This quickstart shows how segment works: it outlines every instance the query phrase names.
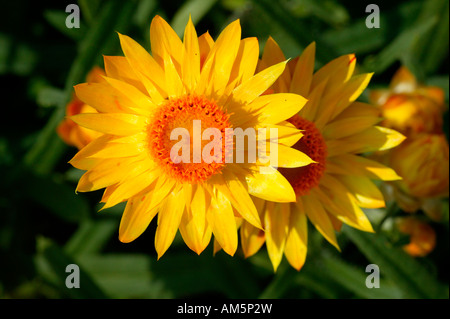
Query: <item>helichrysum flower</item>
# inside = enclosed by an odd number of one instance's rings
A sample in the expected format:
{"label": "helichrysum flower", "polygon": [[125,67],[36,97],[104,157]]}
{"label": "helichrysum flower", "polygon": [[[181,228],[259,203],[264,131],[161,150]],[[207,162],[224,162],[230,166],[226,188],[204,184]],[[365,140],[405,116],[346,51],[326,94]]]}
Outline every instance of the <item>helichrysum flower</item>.
{"label": "helichrysum flower", "polygon": [[[101,133],[84,127],[82,127],[69,118],[74,115],[84,113],[96,113],[97,111],[92,107],[82,101],[75,95],[73,95],[72,100],[66,105],[66,118],[57,126],[57,133],[66,144],[77,147],[79,149],[81,149],[93,140],[101,135]],[[86,81],[94,83],[100,83],[105,81],[102,76],[106,74],[100,67],[94,67],[87,76]]]}
{"label": "helichrysum flower", "polygon": [[[299,95],[286,93],[269,95],[262,95],[285,70],[286,60],[255,74],[259,53],[257,38],[241,38],[241,28],[238,20],[227,26],[215,42],[208,33],[198,37],[191,20],[187,23],[182,41],[161,17],[157,16],[152,21],[150,29],[151,55],[131,38],[118,34],[125,57],[105,57],[106,83],[86,83],[74,87],[79,98],[96,109],[99,114],[80,114],[71,118],[80,125],[104,133],[77,154],[71,161],[74,166],[87,171],[80,180],[77,189],[82,192],[106,188],[102,200],[105,209],[121,202],[127,202],[119,228],[119,239],[123,242],[131,242],[142,233],[157,214],[155,245],[159,259],[170,246],[178,229],[187,245],[198,254],[210,243],[212,234],[226,253],[233,255],[238,245],[237,224],[242,218],[259,230],[261,225],[258,213],[249,194],[274,201],[295,201],[295,193],[287,180],[274,168],[262,161],[239,163],[223,162],[224,152],[215,161],[195,160],[193,152],[188,154],[187,161],[175,162],[170,153],[179,140],[172,140],[171,133],[176,128],[195,136],[194,121],[201,121],[201,133],[207,128],[216,128],[225,144],[229,142],[224,134],[227,128],[278,128],[278,167],[297,167],[310,164],[312,160],[301,152],[290,147],[303,135],[285,121],[301,109],[306,100]],[[204,148],[209,140],[198,141],[188,139],[187,149]],[[262,175],[260,167],[268,168]]]}
{"label": "helichrysum flower", "polygon": [[[294,60],[271,88],[275,92],[289,92],[301,94],[307,98],[308,102],[301,111],[288,120],[305,135],[292,147],[309,155],[316,163],[301,168],[280,169],[281,173],[285,176],[294,188],[297,198],[296,203],[279,203],[258,201],[265,234],[247,222],[243,222],[240,231],[244,255],[249,256],[255,253],[265,243],[275,271],[285,254],[289,263],[298,270],[303,266],[307,252],[307,219],[309,219],[318,231],[333,245],[338,248],[335,231],[339,231],[343,222],[365,232],[373,232],[371,224],[361,208],[377,208],[385,206],[383,196],[372,180],[396,180],[400,177],[391,169],[379,163],[358,155],[365,152],[389,149],[399,144],[405,138],[399,132],[375,125],[380,121],[379,109],[368,104],[355,101],[367,86],[372,74],[353,75],[356,60],[354,55],[346,55],[333,60],[314,73],[315,47],[314,43],[307,47],[299,58]],[[284,60],[284,55],[273,39],[269,38],[266,44],[260,65],[262,69]]]}
{"label": "helichrysum flower", "polygon": [[386,156],[388,158],[387,163],[404,179],[389,184],[393,185],[393,196],[398,204],[404,211],[414,212],[422,208],[433,219],[438,220],[440,213],[437,205],[440,200],[449,196],[449,148],[447,140],[444,134],[422,134],[406,140],[403,144],[389,152]]}
{"label": "helichrysum flower", "polygon": [[436,234],[434,230],[430,225],[423,221],[415,217],[403,217],[396,220],[396,226],[399,231],[404,234],[409,235],[409,243],[403,246],[403,249],[410,255],[414,257],[423,257],[427,255],[435,249],[436,243]]}
{"label": "helichrysum flower", "polygon": [[395,129],[408,136],[423,133],[438,133],[442,132],[442,121],[444,109],[444,93],[442,89],[438,87],[422,85],[417,80],[411,72],[406,67],[402,66],[395,74],[392,79],[388,89],[371,90],[370,95],[371,102],[381,108],[383,120],[382,125],[388,127]]}

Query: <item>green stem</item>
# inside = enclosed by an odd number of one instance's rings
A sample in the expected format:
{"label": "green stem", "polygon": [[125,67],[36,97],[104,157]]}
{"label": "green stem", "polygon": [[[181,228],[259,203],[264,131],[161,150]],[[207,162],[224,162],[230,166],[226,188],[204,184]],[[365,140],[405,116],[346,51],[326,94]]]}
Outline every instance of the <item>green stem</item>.
{"label": "green stem", "polygon": [[387,211],[385,215],[379,223],[376,228],[376,231],[377,233],[381,231],[382,227],[382,226],[386,220],[397,215],[400,211],[400,209],[395,201],[392,201],[388,206]]}

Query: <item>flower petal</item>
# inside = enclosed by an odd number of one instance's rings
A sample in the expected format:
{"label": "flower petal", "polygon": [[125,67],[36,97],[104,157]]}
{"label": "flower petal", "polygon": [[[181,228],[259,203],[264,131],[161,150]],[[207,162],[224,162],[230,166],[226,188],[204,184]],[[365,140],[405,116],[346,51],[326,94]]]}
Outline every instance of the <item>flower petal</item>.
{"label": "flower petal", "polygon": [[171,245],[176,234],[181,221],[182,216],[185,209],[185,203],[182,199],[180,201],[181,191],[173,192],[167,197],[162,205],[158,214],[158,225],[156,230],[155,239],[155,247],[158,255],[158,259],[162,257],[162,256]]}
{"label": "flower petal", "polygon": [[264,168],[266,169],[266,172],[262,174],[260,173],[254,173],[256,174],[246,176],[247,183],[250,194],[259,198],[271,201],[278,202],[293,202],[297,199],[294,191],[291,185],[282,174],[275,169],[269,166]]}
{"label": "flower petal", "polygon": [[266,244],[267,250],[275,272],[279,265],[283,256],[285,246],[289,223],[290,208],[289,204],[283,203],[282,204],[270,202],[266,202],[264,218],[264,223],[266,238]]}
{"label": "flower petal", "polygon": [[308,233],[307,222],[307,218],[305,212],[299,210],[297,205],[295,205],[295,208],[291,209],[289,224],[288,233],[285,246],[285,255],[287,259],[291,266],[298,270],[302,268],[305,262],[307,253]]}

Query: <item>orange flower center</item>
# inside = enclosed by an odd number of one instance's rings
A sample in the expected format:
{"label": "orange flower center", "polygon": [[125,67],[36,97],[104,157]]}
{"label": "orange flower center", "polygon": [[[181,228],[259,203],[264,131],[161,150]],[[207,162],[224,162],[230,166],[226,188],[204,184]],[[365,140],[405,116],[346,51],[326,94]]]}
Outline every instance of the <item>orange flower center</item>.
{"label": "orange flower center", "polygon": [[[167,100],[158,110],[155,114],[152,123],[149,127],[149,149],[153,158],[168,175],[181,182],[190,183],[203,182],[213,175],[219,173],[225,164],[225,128],[231,128],[229,121],[230,115],[226,113],[214,102],[203,97],[187,95],[181,97]],[[203,134],[207,128],[216,129],[216,132],[220,132],[220,138],[209,134]],[[214,143],[218,148],[204,147],[210,143]],[[216,153],[217,149],[221,151]]]}
{"label": "orange flower center", "polygon": [[326,167],[327,149],[325,141],[322,135],[313,123],[297,115],[288,120],[288,121],[302,131],[303,129],[304,136],[292,147],[306,154],[317,163],[310,164],[304,167],[294,168],[279,168],[280,173],[290,182],[297,196],[300,196],[308,194],[310,190],[318,185]]}

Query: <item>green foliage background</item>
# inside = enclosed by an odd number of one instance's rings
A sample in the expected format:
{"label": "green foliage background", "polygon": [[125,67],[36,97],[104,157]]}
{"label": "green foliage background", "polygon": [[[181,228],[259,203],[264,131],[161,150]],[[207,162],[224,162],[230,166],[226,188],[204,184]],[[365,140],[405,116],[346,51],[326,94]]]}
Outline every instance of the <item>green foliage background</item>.
{"label": "green foliage background", "polygon": [[[317,231],[311,229],[307,263],[300,272],[293,270],[284,259],[276,275],[272,269],[265,249],[245,260],[239,250],[233,258],[220,251],[213,257],[211,244],[199,257],[189,249],[178,236],[168,252],[157,262],[153,243],[155,220],[140,238],[129,244],[119,243],[117,236],[123,205],[98,213],[101,192],[75,195],[75,185],[81,173],[66,163],[77,151],[61,142],[54,130],[64,116],[65,106],[71,97],[73,85],[83,82],[92,65],[102,66],[102,55],[122,55],[116,31],[131,36],[149,49],[149,25],[155,13],[163,16],[181,36],[190,12],[199,34],[208,30],[214,39],[230,21],[240,18],[244,37],[257,35],[262,49],[269,34],[277,41],[288,57],[296,57],[312,40],[317,42],[317,67],[342,54],[357,53],[359,71],[376,71],[370,88],[387,86],[391,77],[401,64],[407,65],[422,82],[443,87],[448,101],[449,2],[445,0],[411,1],[375,1],[381,12],[381,29],[365,28],[367,2],[344,0],[194,0],[158,1],[80,0],[81,29],[68,29],[65,25],[67,1],[10,1],[2,3],[2,18],[0,22],[0,77],[2,81],[2,110],[0,114],[0,298],[184,298],[207,297],[236,298],[449,298],[449,242],[448,201],[444,202],[444,222],[432,224],[438,235],[436,248],[428,257],[413,259],[400,250],[401,241],[389,225],[392,218],[386,210],[367,211],[375,227],[384,219],[384,227],[376,234],[367,234],[345,227],[339,237],[342,253],[338,252],[321,238]],[[67,289],[65,285],[65,267],[72,262],[81,267],[81,289]],[[381,289],[367,289],[365,267],[371,263],[379,265],[381,272]],[[448,138],[448,114],[446,114],[445,131]]]}

